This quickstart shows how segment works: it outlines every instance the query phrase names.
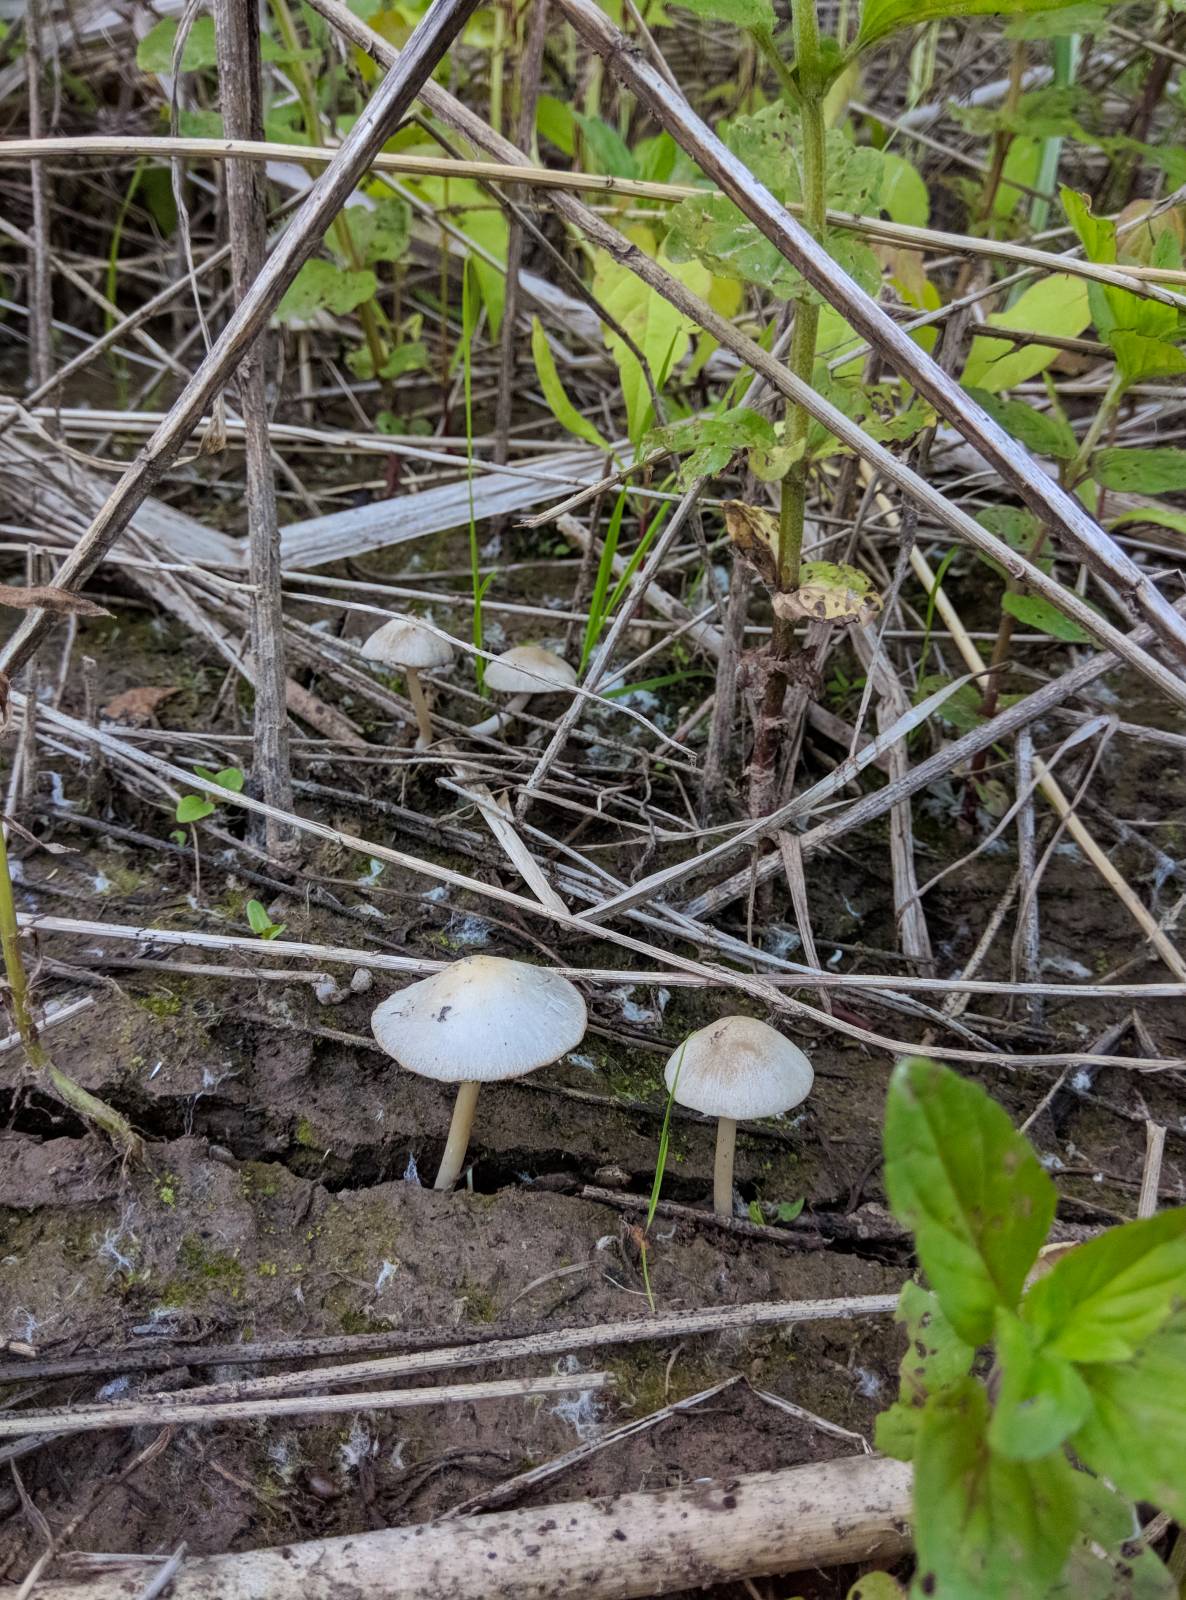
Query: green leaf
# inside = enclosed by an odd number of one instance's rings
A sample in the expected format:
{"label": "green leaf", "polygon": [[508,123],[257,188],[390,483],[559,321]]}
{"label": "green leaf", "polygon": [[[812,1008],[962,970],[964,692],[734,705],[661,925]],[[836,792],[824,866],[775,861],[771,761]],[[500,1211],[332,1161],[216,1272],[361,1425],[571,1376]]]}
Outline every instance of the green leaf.
{"label": "green leaf", "polygon": [[1092,635],[1042,597],[1007,591],[1002,598],[1002,609],[1026,626],[1066,642],[1084,644],[1092,642]]}
{"label": "green leaf", "polygon": [[863,0],[859,34],[854,48],[858,51],[866,49],[896,30],[926,23],[975,15],[1019,15],[1056,10],[1068,0],[1026,0]]}
{"label": "green leaf", "polygon": [[[938,719],[963,732],[981,725],[984,720],[980,710],[983,696],[973,683],[967,683],[954,690],[936,710],[934,714]],[[951,678],[945,674],[925,674],[919,681],[917,689],[917,704],[951,683]]]}
{"label": "green leaf", "polygon": [[1055,1188],[1027,1141],[1014,1130],[1006,1114],[982,1089],[932,1060],[914,1057],[899,1063],[890,1080],[884,1134],[886,1188],[894,1214],[914,1232],[919,1259],[952,1326],[964,1341],[977,1346],[991,1338],[996,1307],[1015,1308],[1026,1276],[1050,1227],[1055,1205]]}
{"label": "green leaf", "polygon": [[245,774],[241,768],[229,767],[214,771],[195,763],[194,770],[198,776],[229,791],[237,793],[242,791],[245,781]]}
{"label": "green leaf", "polygon": [[[661,391],[670,372],[686,356],[695,324],[626,267],[614,261],[606,252],[596,253],[593,293],[628,334],[646,359],[656,388]],[[627,413],[630,440],[637,445],[651,420],[654,405],[639,361],[616,333],[606,329],[603,337],[617,365]],[[704,268],[693,262],[674,267],[675,275],[703,298],[707,296],[710,278]]]}
{"label": "green leaf", "polygon": [[894,221],[905,225],[926,227],[930,219],[930,200],[926,183],[915,166],[895,151],[881,151],[882,174],[878,196],[880,208]]}
{"label": "green leaf", "polygon": [[1021,1314],[1037,1339],[1063,1358],[1082,1362],[1126,1361],[1186,1300],[1186,1207],[1113,1228],[1062,1256],[1026,1296]]}
{"label": "green leaf", "polygon": [[725,469],[739,450],[773,449],[777,443],[774,428],[766,418],[744,406],[737,406],[719,414],[703,413],[668,426],[650,430],[643,447],[652,450],[667,450],[687,457],[681,465],[681,482],[687,482],[699,476],[715,476]]}
{"label": "green leaf", "polygon": [[713,21],[726,23],[743,29],[773,32],[776,25],[774,12],[769,0],[679,0],[680,6],[698,16]]}
{"label": "green leaf", "polygon": [[253,933],[265,940],[273,940],[285,931],[286,925],[272,922],[265,908],[260,901],[253,899],[247,902],[245,909],[249,925]]}
{"label": "green leaf", "polygon": [[591,163],[586,164],[588,170],[605,174],[632,179],[637,176],[637,163],[618,131],[600,118],[574,111],[575,119],[581,129]]}
{"label": "green leaf", "polygon": [[[1055,273],[1029,288],[1009,307],[988,317],[985,326],[1006,328],[1025,333],[1048,334],[1064,338],[1079,336],[1092,320],[1086,286],[1083,280]],[[1059,350],[1043,345],[1016,346],[985,334],[973,338],[961,380],[964,385],[999,393],[1037,375],[1057,357]]]}
{"label": "green leaf", "polygon": [[850,1588],[846,1600],[906,1600],[906,1592],[898,1582],[889,1574],[883,1571],[871,1571],[861,1578]]}
{"label": "green leaf", "polygon": [[1176,376],[1186,370],[1186,354],[1175,345],[1164,339],[1117,327],[1107,333],[1104,338],[1116,355],[1117,365],[1126,384],[1131,384],[1158,377]]}
{"label": "green leaf", "polygon": [[1104,1483],[1087,1472],[1076,1473],[1075,1484],[1079,1500],[1079,1532],[1058,1582],[1051,1588],[1045,1600],[1179,1600],[1177,1584],[1151,1548],[1137,1549],[1134,1539],[1134,1507]]}
{"label": "green leaf", "polygon": [[278,321],[307,321],[321,311],[344,316],[375,295],[377,284],[375,274],[367,269],[355,271],[341,268],[320,259],[313,259],[303,265],[279,304],[275,315]]}
{"label": "green leaf", "polygon": [[1129,448],[1117,447],[1099,450],[1093,458],[1093,476],[1102,488],[1124,492],[1155,494],[1186,491],[1186,451],[1169,447],[1153,448]]}
{"label": "green leaf", "polygon": [[1033,40],[1065,37],[1078,33],[1094,34],[1102,28],[1106,21],[1108,5],[1094,0],[1071,0],[1067,4],[1052,10],[1040,10],[1029,16],[1024,15],[1010,23],[1003,31],[1007,38],[1018,40]]}
{"label": "green leaf", "polygon": [[546,400],[555,419],[570,432],[593,445],[602,452],[610,455],[610,446],[592,422],[578,411],[566,393],[558,373],[546,335],[539,318],[532,316],[531,350],[538,378]]}
{"label": "green leaf", "polygon": [[1186,1520],[1186,1319],[1179,1317],[1144,1345],[1132,1362],[1085,1364],[1079,1369],[1092,1395],[1094,1410],[1070,1443],[1082,1460],[1134,1500],[1148,1500],[1180,1521]]}
{"label": "green leaf", "polygon": [[358,206],[351,207],[348,214],[351,235],[364,264],[369,266],[379,262],[393,263],[402,259],[409,245],[411,234],[411,208],[404,200],[393,197],[380,199],[371,209]]}
{"label": "green leaf", "polygon": [[536,106],[536,124],[538,135],[556,146],[562,153],[570,158],[574,155],[575,141],[574,137],[575,117],[571,107],[551,95],[540,95]]}
{"label": "green leaf", "polygon": [[180,846],[184,846],[187,841],[187,835],[183,829],[176,829],[169,832],[169,839]]}
{"label": "green leaf", "polygon": [[1186,533],[1186,512],[1177,512],[1163,507],[1147,506],[1127,510],[1109,521],[1109,530],[1136,523],[1140,523],[1163,527],[1181,533]]}
{"label": "green leaf", "polygon": [[[173,53],[179,24],[177,19],[169,17],[160,21],[140,40],[136,55],[137,66],[144,72],[159,75],[171,75],[173,71]],[[212,16],[199,16],[194,20],[185,42],[180,65],[182,72],[193,72],[216,66],[217,56],[214,22]]]}
{"label": "green leaf", "polygon": [[1004,1459],[988,1448],[988,1401],[982,1386],[967,1378],[958,1387],[928,1402],[919,1433],[914,1470],[914,1527],[917,1561],[915,1592],[942,1600],[1038,1600],[1060,1573],[1076,1531],[1078,1506],[1073,1471],[1062,1456],[1055,1454],[1039,1461],[1017,1462]]}
{"label": "green leaf", "polygon": [[947,1319],[935,1294],[911,1280],[903,1285],[894,1319],[905,1326],[908,1346],[899,1366],[899,1401],[876,1419],[876,1448],[901,1460],[913,1458],[917,1432],[927,1400],[967,1376],[975,1351],[959,1337]]}
{"label": "green leaf", "polygon": [[1039,1346],[1030,1329],[1012,1314],[1003,1310],[998,1313],[996,1329],[996,1354],[1001,1377],[988,1434],[991,1449],[1012,1460],[1033,1460],[1058,1448],[1086,1419],[1093,1403],[1086,1385],[1070,1362]]}
{"label": "green leaf", "polygon": [[969,392],[974,400],[1006,431],[1033,452],[1060,460],[1073,460],[1078,447],[1074,433],[1064,419],[1050,412],[1041,412],[1024,402],[1004,399],[984,389],[970,388]]}
{"label": "green leaf", "polygon": [[204,796],[194,794],[181,797],[178,803],[175,814],[177,822],[192,823],[202,820],[215,812],[215,805]]}
{"label": "green leaf", "polygon": [[805,1203],[805,1195],[792,1202],[781,1202],[777,1205],[775,1214],[777,1222],[786,1224],[796,1220],[803,1211]]}

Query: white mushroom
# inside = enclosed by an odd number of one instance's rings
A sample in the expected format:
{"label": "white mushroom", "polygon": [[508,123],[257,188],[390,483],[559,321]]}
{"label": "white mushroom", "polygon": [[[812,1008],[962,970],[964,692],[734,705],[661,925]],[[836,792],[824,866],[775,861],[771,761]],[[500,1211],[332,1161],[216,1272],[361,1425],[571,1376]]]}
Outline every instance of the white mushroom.
{"label": "white mushroom", "polygon": [[452,643],[411,619],[396,617],[384,624],[367,638],[361,649],[363,657],[404,672],[409,696],[416,714],[419,732],[415,748],[422,749],[432,742],[433,735],[428,705],[419,674],[422,669],[444,668],[452,664],[455,654]]}
{"label": "white mushroom", "polygon": [[494,693],[512,696],[505,708],[470,728],[471,735],[486,736],[496,733],[501,725],[521,710],[532,696],[573,686],[577,674],[570,664],[557,654],[540,645],[524,645],[511,648],[486,664],[484,685]]}
{"label": "white mushroom", "polygon": [[714,1208],[719,1215],[733,1215],[733,1169],[737,1120],[779,1115],[804,1101],[813,1085],[813,1070],[808,1059],[800,1049],[769,1025],[747,1016],[729,1016],[691,1033],[670,1057],[665,1070],[665,1084],[679,1104],[718,1118],[714,1179]]}
{"label": "white mushroom", "polygon": [[587,1026],[586,1004],[576,987],[554,970],[499,957],[480,955],[460,959],[443,970],[390,996],[372,1014],[372,1028],[379,1045],[405,1068],[424,1077],[459,1085],[445,1151],[434,1185],[438,1190],[451,1188],[462,1170],[480,1084],[521,1076],[560,1058],[579,1043]]}

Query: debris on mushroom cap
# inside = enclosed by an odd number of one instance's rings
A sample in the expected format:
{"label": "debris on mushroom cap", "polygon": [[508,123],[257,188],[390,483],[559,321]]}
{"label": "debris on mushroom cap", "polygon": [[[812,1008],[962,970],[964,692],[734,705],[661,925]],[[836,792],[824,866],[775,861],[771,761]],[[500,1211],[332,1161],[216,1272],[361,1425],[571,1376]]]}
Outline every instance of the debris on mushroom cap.
{"label": "debris on mushroom cap", "polygon": [[372,1015],[372,1029],[380,1046],[404,1067],[420,1075],[447,1082],[491,1081],[518,1076],[557,1060],[583,1038],[588,1020],[582,994],[565,978],[554,970],[499,957],[479,955],[459,959],[442,971],[405,987],[380,1004]]}
{"label": "debris on mushroom cap", "polygon": [[511,648],[487,664],[484,681],[487,687],[496,693],[515,694],[530,694],[545,693],[554,688],[570,686],[576,682],[576,673],[570,664],[552,651],[537,645],[525,645]]}
{"label": "debris on mushroom cap", "polygon": [[668,1090],[674,1087],[678,1070],[677,1102],[708,1115],[739,1120],[776,1115],[795,1107],[809,1095],[814,1080],[809,1060],[799,1048],[767,1024],[746,1016],[725,1017],[691,1034],[671,1055],[664,1073]]}
{"label": "debris on mushroom cap", "polygon": [[362,647],[363,657],[394,667],[424,669],[447,666],[454,660],[455,652],[451,644],[430,630],[409,619],[393,618],[368,637]]}

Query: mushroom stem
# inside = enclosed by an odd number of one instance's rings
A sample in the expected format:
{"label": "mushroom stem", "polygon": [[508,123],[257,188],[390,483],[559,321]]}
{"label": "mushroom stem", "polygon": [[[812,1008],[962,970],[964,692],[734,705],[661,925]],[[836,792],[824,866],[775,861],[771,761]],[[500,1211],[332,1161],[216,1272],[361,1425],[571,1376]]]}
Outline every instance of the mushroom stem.
{"label": "mushroom stem", "polygon": [[445,1149],[434,1184],[435,1190],[449,1190],[454,1186],[463,1167],[480,1087],[478,1081],[464,1081],[459,1084]]}
{"label": "mushroom stem", "polygon": [[433,733],[428,704],[417,668],[409,667],[406,670],[406,685],[409,698],[415,712],[419,731],[415,749],[423,749],[432,743]]}
{"label": "mushroom stem", "polygon": [[468,731],[470,736],[491,736],[497,733],[502,725],[524,708],[531,697],[529,693],[514,695],[502,709],[480,722],[471,726]]}
{"label": "mushroom stem", "polygon": [[714,1207],[716,1214],[727,1217],[733,1216],[733,1179],[735,1146],[737,1122],[734,1118],[720,1117],[718,1121],[714,1169]]}

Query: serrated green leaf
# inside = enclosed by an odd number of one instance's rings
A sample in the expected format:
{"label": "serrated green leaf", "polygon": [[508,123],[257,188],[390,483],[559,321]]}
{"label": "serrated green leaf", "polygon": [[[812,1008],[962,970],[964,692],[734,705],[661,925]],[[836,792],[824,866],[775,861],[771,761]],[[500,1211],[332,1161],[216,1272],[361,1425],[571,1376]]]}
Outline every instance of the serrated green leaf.
{"label": "serrated green leaf", "polygon": [[544,396],[555,419],[567,430],[608,455],[611,447],[593,423],[576,409],[563,387],[546,335],[539,318],[532,316],[531,348],[536,371]]}
{"label": "serrated green leaf", "polygon": [[952,1326],[963,1340],[976,1346],[990,1339],[997,1306],[1015,1309],[1026,1276],[1050,1227],[1055,1205],[1055,1189],[1028,1142],[1016,1132],[1004,1111],[979,1087],[925,1057],[900,1061],[891,1077],[884,1130],[886,1188],[894,1214],[915,1233],[918,1257]]}
{"label": "serrated green leaf", "polygon": [[1007,591],[1002,597],[1002,609],[1026,626],[1066,642],[1085,644],[1091,642],[1092,635],[1042,597]]}
{"label": "serrated green leaf", "polygon": [[1186,370],[1186,353],[1167,340],[1131,330],[1115,327],[1104,338],[1115,354],[1118,368],[1127,385],[1158,377],[1176,376]]}
{"label": "serrated green leaf", "polygon": [[729,24],[743,29],[773,32],[776,24],[774,12],[769,0],[679,0],[680,7],[708,20]]}
{"label": "serrated green leaf", "polygon": [[1041,1349],[1028,1327],[1010,1312],[999,1311],[996,1328],[996,1356],[999,1369],[999,1385],[987,1436],[991,1449],[1011,1460],[1033,1460],[1058,1448],[1085,1420],[1093,1404],[1087,1387],[1071,1363],[1048,1350]]}
{"label": "serrated green leaf", "polygon": [[1108,7],[1107,0],[1100,4],[1097,0],[1071,0],[1067,5],[1050,10],[1041,10],[1031,15],[1018,18],[1009,24],[1004,31],[1006,37],[1017,40],[1034,40],[1065,37],[1078,33],[1094,34],[1102,28],[1106,20]]}
{"label": "serrated green leaf", "polygon": [[1151,1548],[1138,1548],[1133,1538],[1135,1524],[1134,1507],[1099,1479],[1086,1472],[1075,1473],[1075,1485],[1079,1501],[1079,1525],[1082,1532],[1076,1537],[1061,1576],[1044,1600],[1179,1600],[1177,1584]]}
{"label": "serrated green leaf", "polygon": [[213,814],[216,806],[203,795],[185,795],[179,801],[175,813],[176,821],[187,824],[199,821]]}
{"label": "serrated green leaf", "polygon": [[894,1319],[906,1327],[907,1347],[899,1366],[899,1401],[876,1419],[876,1448],[901,1460],[912,1460],[919,1425],[926,1400],[967,1376],[975,1351],[959,1337],[949,1323],[935,1294],[911,1280],[903,1285]]}
{"label": "serrated green leaf", "polygon": [[1072,1469],[1058,1453],[1033,1462],[1009,1461],[992,1452],[987,1443],[988,1403],[982,1386],[967,1378],[961,1384],[928,1402],[919,1432],[914,1465],[914,1526],[917,1562],[915,1592],[942,1600],[1038,1600],[1060,1573],[1076,1531],[1078,1505]]}
{"label": "serrated green leaf", "polygon": [[1093,458],[1092,475],[1101,487],[1121,492],[1152,494],[1179,492],[1186,490],[1186,451],[1170,447],[1152,448],[1127,448],[1118,447],[1099,450]]}
{"label": "serrated green leaf", "polygon": [[863,0],[860,27],[855,50],[864,50],[896,30],[930,22],[976,15],[1020,15],[1055,10],[1072,0]]}
{"label": "serrated green leaf", "polygon": [[1186,1209],[1177,1209],[1113,1228],[1062,1256],[1025,1297],[1021,1315],[1038,1340],[1066,1359],[1083,1362],[1125,1361],[1186,1302]]}
{"label": "serrated green leaf", "polygon": [[738,406],[718,414],[703,413],[668,426],[651,430],[643,444],[649,450],[666,450],[686,457],[681,466],[681,481],[688,481],[701,476],[713,476],[723,471],[740,450],[774,449],[776,442],[775,430],[769,420],[747,407]]}
{"label": "serrated green leaf", "polygon": [[304,264],[282,299],[275,314],[277,321],[305,321],[322,311],[344,316],[375,295],[377,284],[375,274],[368,269],[355,271],[339,267],[318,258]]}
{"label": "serrated green leaf", "polygon": [[[168,16],[159,22],[140,40],[136,54],[137,66],[144,72],[159,75],[171,75],[173,71],[173,53],[179,25],[178,19]],[[183,48],[180,66],[182,72],[193,72],[215,66],[217,59],[214,19],[210,16],[198,16],[192,23]]]}
{"label": "serrated green leaf", "polygon": [[1075,435],[1065,420],[1051,412],[1041,412],[1024,402],[1005,399],[984,389],[972,388],[967,392],[1006,431],[1035,453],[1061,460],[1073,460],[1079,449]]}
{"label": "serrated green leaf", "polygon": [[1082,1365],[1079,1370],[1092,1395],[1093,1411],[1070,1443],[1082,1460],[1133,1500],[1148,1500],[1180,1521],[1186,1520],[1186,1319],[1179,1317],[1145,1344],[1132,1361]]}

